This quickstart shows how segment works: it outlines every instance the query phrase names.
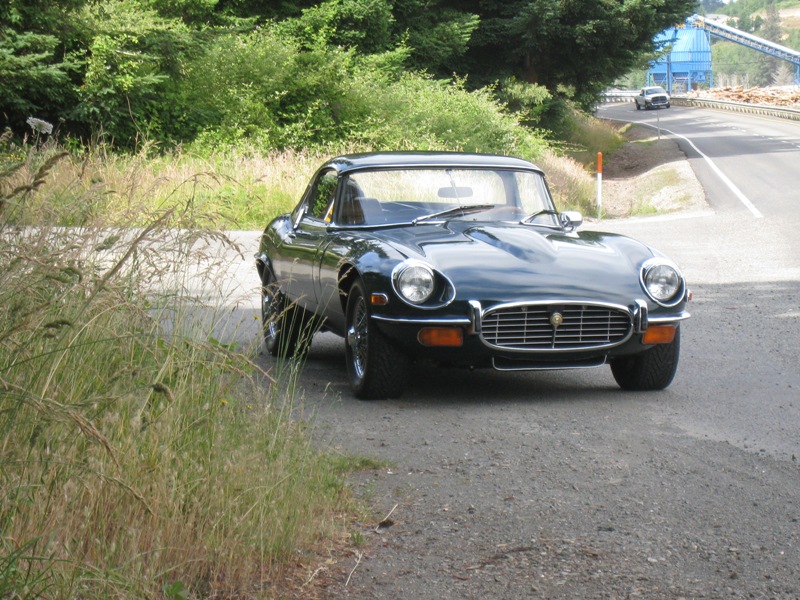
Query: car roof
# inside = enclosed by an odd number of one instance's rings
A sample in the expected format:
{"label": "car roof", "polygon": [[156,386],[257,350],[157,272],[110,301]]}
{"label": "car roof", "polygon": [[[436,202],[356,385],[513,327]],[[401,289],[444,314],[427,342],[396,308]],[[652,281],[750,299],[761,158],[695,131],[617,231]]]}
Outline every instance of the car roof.
{"label": "car roof", "polygon": [[487,154],[452,152],[429,152],[379,152],[343,155],[330,159],[321,168],[333,168],[341,173],[364,169],[387,168],[395,169],[400,168],[451,167],[456,168],[490,168],[531,170],[541,173],[541,169],[529,161],[513,157]]}

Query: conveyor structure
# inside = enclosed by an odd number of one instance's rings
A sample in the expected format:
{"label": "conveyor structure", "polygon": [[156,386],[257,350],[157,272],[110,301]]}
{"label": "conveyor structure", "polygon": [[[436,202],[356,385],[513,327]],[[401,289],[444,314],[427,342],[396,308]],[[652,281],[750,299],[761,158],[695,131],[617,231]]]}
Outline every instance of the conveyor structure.
{"label": "conveyor structure", "polygon": [[800,52],[710,19],[694,14],[686,19],[685,26],[666,30],[655,39],[660,45],[671,45],[671,51],[663,57],[653,63],[648,73],[648,83],[662,85],[672,92],[674,84],[685,90],[693,89],[694,84],[707,83],[710,88],[713,84],[710,35],[731,41],[790,63],[795,68],[795,81],[800,83]]}

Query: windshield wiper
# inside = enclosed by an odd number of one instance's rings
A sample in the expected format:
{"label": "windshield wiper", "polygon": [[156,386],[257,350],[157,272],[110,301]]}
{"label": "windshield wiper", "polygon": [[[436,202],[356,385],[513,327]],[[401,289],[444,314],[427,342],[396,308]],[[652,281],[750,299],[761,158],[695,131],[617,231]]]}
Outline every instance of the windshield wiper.
{"label": "windshield wiper", "polygon": [[452,214],[460,213],[463,215],[490,209],[495,208],[496,204],[479,204],[475,205],[457,206],[448,209],[415,218],[412,222],[413,226],[420,222],[436,218],[448,216]]}
{"label": "windshield wiper", "polygon": [[538,217],[542,215],[548,215],[557,216],[558,212],[555,210],[549,209],[545,209],[534,213],[528,216],[521,221],[521,223],[530,223]]}

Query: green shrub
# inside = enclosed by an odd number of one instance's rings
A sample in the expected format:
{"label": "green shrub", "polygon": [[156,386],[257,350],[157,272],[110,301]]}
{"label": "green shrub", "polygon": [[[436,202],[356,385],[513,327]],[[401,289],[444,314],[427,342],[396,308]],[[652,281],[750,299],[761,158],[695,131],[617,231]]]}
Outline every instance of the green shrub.
{"label": "green shrub", "polygon": [[246,38],[234,37],[218,39],[214,48],[190,70],[189,78],[195,99],[189,103],[199,107],[205,125],[192,147],[201,153],[247,145],[266,151],[276,148],[334,148],[352,146],[368,149],[444,149],[537,155],[545,146],[538,134],[521,126],[515,117],[507,115],[489,88],[468,92],[462,83],[436,80],[424,75],[401,72],[401,64],[408,53],[403,49],[362,59],[351,52],[335,48],[301,49],[297,43],[266,29]]}
{"label": "green shrub", "polygon": [[373,54],[389,50],[392,45],[392,28],[394,21],[392,10],[392,3],[386,0],[326,0],[302,11],[302,15],[294,19],[290,19],[281,24],[281,28],[305,47],[319,48],[326,46],[334,47],[339,46],[355,50],[363,54]]}

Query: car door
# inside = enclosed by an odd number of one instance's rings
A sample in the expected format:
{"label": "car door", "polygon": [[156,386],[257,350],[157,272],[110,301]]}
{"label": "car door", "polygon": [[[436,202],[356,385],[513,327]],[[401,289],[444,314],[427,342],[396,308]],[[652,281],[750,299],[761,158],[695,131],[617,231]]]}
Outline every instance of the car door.
{"label": "car door", "polygon": [[329,237],[329,224],[338,182],[338,175],[333,169],[321,171],[312,183],[303,201],[294,214],[295,222],[282,249],[280,264],[276,265],[282,287],[290,299],[309,311],[316,312],[318,307],[317,296],[320,257]]}

